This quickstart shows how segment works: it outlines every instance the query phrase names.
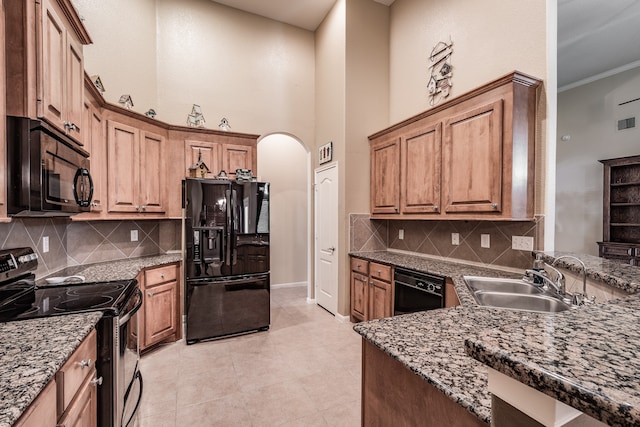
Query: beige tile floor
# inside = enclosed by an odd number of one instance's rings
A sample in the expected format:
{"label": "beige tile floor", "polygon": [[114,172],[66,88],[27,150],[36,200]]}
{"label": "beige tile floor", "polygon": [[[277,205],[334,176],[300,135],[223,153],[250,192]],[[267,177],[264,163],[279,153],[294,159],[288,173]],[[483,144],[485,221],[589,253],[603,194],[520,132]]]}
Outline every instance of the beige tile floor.
{"label": "beige tile floor", "polygon": [[144,392],[137,422],[138,427],[191,426],[360,426],[361,340],[349,323],[340,323],[330,314],[318,306],[306,303],[306,287],[272,289],[271,298],[271,330],[215,341],[203,342],[188,346],[183,341],[163,346],[141,357],[141,365],[144,381]]}

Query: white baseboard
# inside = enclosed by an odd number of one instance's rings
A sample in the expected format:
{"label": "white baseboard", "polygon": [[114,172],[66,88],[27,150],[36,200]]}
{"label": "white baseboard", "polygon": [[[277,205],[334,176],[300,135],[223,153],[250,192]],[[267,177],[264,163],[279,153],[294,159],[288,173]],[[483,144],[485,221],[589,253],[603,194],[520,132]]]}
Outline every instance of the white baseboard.
{"label": "white baseboard", "polygon": [[305,282],[294,282],[286,283],[274,284],[270,285],[271,289],[289,288],[298,287],[307,287],[309,283]]}
{"label": "white baseboard", "polygon": [[336,320],[340,322],[341,323],[351,323],[350,316],[344,316],[338,313],[336,313],[335,316]]}

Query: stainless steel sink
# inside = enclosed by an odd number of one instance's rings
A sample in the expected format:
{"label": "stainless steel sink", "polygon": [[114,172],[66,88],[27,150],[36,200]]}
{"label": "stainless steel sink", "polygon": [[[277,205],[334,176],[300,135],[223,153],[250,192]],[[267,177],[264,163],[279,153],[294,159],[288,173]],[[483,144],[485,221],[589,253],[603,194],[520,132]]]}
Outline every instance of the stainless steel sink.
{"label": "stainless steel sink", "polygon": [[479,291],[474,294],[475,299],[480,305],[517,310],[555,313],[568,310],[571,306],[558,298],[542,294],[537,295]]}
{"label": "stainless steel sink", "polygon": [[543,291],[541,286],[537,286],[518,279],[495,278],[471,276],[464,276],[464,279],[468,287],[472,293],[480,291],[501,292],[521,294],[541,294]]}
{"label": "stainless steel sink", "polygon": [[529,283],[523,280],[513,279],[495,278],[471,276],[463,276],[465,282],[471,293],[478,305],[495,307],[514,310],[554,313],[564,311],[570,309],[571,305],[563,301],[556,294],[551,291],[547,291],[540,286]]}

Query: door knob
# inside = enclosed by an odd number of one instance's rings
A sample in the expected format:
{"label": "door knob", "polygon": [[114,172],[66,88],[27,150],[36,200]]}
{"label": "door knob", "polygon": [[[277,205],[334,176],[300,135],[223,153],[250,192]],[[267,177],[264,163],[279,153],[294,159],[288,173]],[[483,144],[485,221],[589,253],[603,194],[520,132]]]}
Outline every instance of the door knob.
{"label": "door knob", "polygon": [[328,251],[332,253],[335,251],[335,247],[330,247],[322,250],[327,251]]}

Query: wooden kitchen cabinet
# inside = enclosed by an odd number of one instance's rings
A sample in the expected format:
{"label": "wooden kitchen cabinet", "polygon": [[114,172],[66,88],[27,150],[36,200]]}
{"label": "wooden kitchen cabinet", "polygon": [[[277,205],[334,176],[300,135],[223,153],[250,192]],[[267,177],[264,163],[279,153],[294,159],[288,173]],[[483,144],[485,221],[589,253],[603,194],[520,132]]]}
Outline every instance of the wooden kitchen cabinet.
{"label": "wooden kitchen cabinet", "polygon": [[[185,150],[185,176],[188,176],[188,168],[197,162],[200,155],[202,161],[206,164],[210,171],[205,178],[215,178],[221,170],[224,170],[230,179],[234,179],[236,169],[248,169],[253,171],[253,175],[257,177],[257,136],[247,135],[236,134],[234,135],[211,135],[210,141],[186,139],[184,142]],[[233,143],[235,139],[242,143]]]}
{"label": "wooden kitchen cabinet", "polygon": [[90,213],[80,214],[90,219],[97,219],[104,210],[106,203],[106,183],[107,151],[105,134],[106,130],[105,121],[102,116],[102,110],[97,101],[101,96],[85,74],[85,99],[83,105],[83,140],[86,142],[84,148],[90,153],[90,171],[93,182],[94,191],[90,207]]}
{"label": "wooden kitchen cabinet", "polygon": [[169,265],[147,269],[138,276],[140,288],[143,293],[143,305],[138,315],[140,339],[140,349],[145,350],[161,342],[174,341],[180,338],[180,329],[181,319],[179,307],[179,290],[180,264],[171,264]]}
{"label": "wooden kitchen cabinet", "polygon": [[108,196],[108,212],[140,213],[164,213],[163,199],[164,185],[164,160],[165,140],[163,136],[111,120],[107,120]]}
{"label": "wooden kitchen cabinet", "polygon": [[640,156],[631,156],[629,157],[601,160],[604,166],[603,209],[603,242],[598,242],[599,248],[599,255],[604,258],[616,260],[633,265],[640,265]]}
{"label": "wooden kitchen cabinet", "polygon": [[370,136],[371,169],[370,194],[372,219],[507,220],[533,220],[534,214],[535,130],[536,118],[535,114],[537,91],[541,81],[518,72],[514,72]]}
{"label": "wooden kitchen cabinet", "polygon": [[351,317],[352,321],[363,321],[393,316],[393,267],[390,266],[368,261],[355,257],[351,257]]}
{"label": "wooden kitchen cabinet", "polygon": [[370,147],[371,155],[371,210],[372,214],[396,214],[399,212],[400,200],[400,138],[384,138],[373,142]]}
{"label": "wooden kitchen cabinet", "polygon": [[82,145],[83,135],[82,122],[84,95],[84,78],[83,45],[90,44],[91,40],[88,33],[70,0],[44,0],[35,2],[16,1],[12,2],[5,2],[6,18],[6,32],[7,60],[6,69],[7,99],[12,99],[7,105],[8,114],[34,118],[43,118]]}

